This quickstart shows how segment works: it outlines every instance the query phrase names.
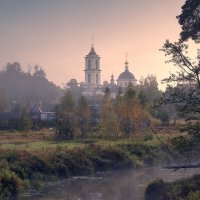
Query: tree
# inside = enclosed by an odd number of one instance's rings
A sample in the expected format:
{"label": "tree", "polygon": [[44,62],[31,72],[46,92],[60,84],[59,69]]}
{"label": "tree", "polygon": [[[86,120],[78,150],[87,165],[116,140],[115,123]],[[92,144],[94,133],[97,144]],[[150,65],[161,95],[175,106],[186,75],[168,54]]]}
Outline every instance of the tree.
{"label": "tree", "polygon": [[43,70],[37,66],[35,68],[33,75],[29,73],[24,72],[21,66],[18,62],[13,62],[15,63],[9,63],[3,68],[5,69],[0,71],[0,87],[2,91],[6,94],[6,98],[7,102],[10,102],[15,101],[23,105],[27,105],[31,103],[36,103],[40,101],[44,102],[43,103],[43,109],[50,111],[53,111],[54,104],[58,101],[61,96],[62,89],[46,79],[44,70]]}
{"label": "tree", "polygon": [[146,107],[148,100],[146,95],[144,91],[142,90],[141,90],[138,95],[139,100],[140,104],[144,107]]}
{"label": "tree", "polygon": [[197,52],[197,55],[196,60],[192,61],[192,60],[188,55],[188,45],[184,43],[180,42],[171,43],[168,39],[161,50],[165,52],[165,56],[170,56],[170,59],[166,62],[168,63],[172,63],[179,68],[179,71],[175,74],[176,73],[171,73],[169,78],[164,79],[164,81],[169,82],[167,83],[173,82],[181,84],[186,84],[196,86],[200,89],[200,48]]}
{"label": "tree", "polygon": [[84,96],[81,96],[78,102],[77,113],[77,120],[78,126],[80,130],[81,134],[81,137],[86,137],[86,136],[90,130],[90,121],[91,113],[90,108],[86,99]]}
{"label": "tree", "polygon": [[144,109],[142,107],[136,94],[136,92],[133,87],[132,85],[129,85],[126,90],[124,95],[122,96],[118,96],[117,101],[116,107],[116,111],[118,118],[118,124],[121,130],[126,134],[130,136],[131,136],[133,132],[137,129],[140,129],[146,126],[150,121],[148,112]]}
{"label": "tree", "polygon": [[5,67],[7,73],[20,73],[22,71],[20,63],[16,62],[12,63],[11,65],[11,63],[7,63],[7,65]]}
{"label": "tree", "polygon": [[176,108],[185,118],[187,123],[186,124],[185,130],[196,135],[200,135],[200,114],[199,116],[200,110],[200,56],[200,52],[198,49],[196,60],[192,60],[188,55],[187,51],[188,47],[185,43],[179,42],[172,43],[167,40],[162,49],[165,53],[165,55],[171,58],[166,62],[175,64],[179,69],[177,73],[171,73],[169,77],[163,80],[169,84],[172,83],[176,86],[169,85],[164,95],[163,102],[168,103],[174,104]]}
{"label": "tree", "polygon": [[17,129],[22,131],[26,131],[31,129],[32,125],[32,122],[30,118],[27,113],[26,109],[23,107],[22,107],[19,114],[20,114],[19,116],[19,120],[17,122]]}
{"label": "tree", "polygon": [[6,103],[7,105],[6,101],[5,92],[4,94],[3,90],[0,90],[0,112],[4,112],[6,108]]}
{"label": "tree", "polygon": [[115,112],[112,100],[110,95],[110,91],[109,88],[106,87],[105,90],[105,96],[104,96],[101,108],[100,115],[100,125],[102,129],[103,133],[104,136],[109,137],[117,137],[117,116]]}
{"label": "tree", "polygon": [[39,65],[35,65],[34,70],[33,77],[42,78],[46,79],[44,78],[46,78],[46,74],[43,68],[42,70],[42,67],[37,66]]}
{"label": "tree", "polygon": [[[160,98],[161,94],[161,93],[158,88],[158,86],[157,77],[155,75],[151,74],[150,74],[145,78],[141,78],[140,81],[139,90],[139,94],[142,95],[143,95],[143,97],[141,96],[141,98],[145,98],[144,97],[145,94],[146,97],[146,101],[150,104],[152,104],[156,99]],[[140,94],[141,91],[143,94]]]}
{"label": "tree", "polygon": [[[175,73],[171,73],[169,77],[163,80],[164,82],[168,83],[168,87],[162,99],[165,104],[173,104],[183,117],[185,117],[186,122],[185,126],[181,131],[187,131],[191,136],[188,143],[188,136],[180,136],[184,137],[184,149],[188,149],[186,156],[187,163],[192,156],[193,151],[199,152],[198,148],[200,143],[200,51],[198,48],[196,59],[192,60],[188,55],[188,46],[185,42],[190,38],[194,40],[196,43],[200,43],[200,0],[187,0],[182,8],[182,14],[178,17],[182,30],[181,35],[181,39],[177,42],[172,43],[168,39],[161,50],[165,52],[165,56],[170,57],[167,63],[173,63],[179,70]],[[185,148],[186,146],[190,148]],[[181,150],[178,151],[181,153]]]}
{"label": "tree", "polygon": [[72,95],[74,96],[76,101],[78,101],[78,100],[81,96],[81,89],[76,79],[71,79],[66,85],[66,89],[71,92]]}
{"label": "tree", "polygon": [[58,129],[57,138],[62,139],[71,139],[74,137],[75,131],[75,117],[76,119],[75,112],[75,102],[73,97],[71,93],[68,91],[62,98],[60,103],[58,106],[57,111],[58,125]]}
{"label": "tree", "polygon": [[181,40],[184,41],[188,40],[190,38],[194,40],[195,42],[199,43],[200,41],[200,0],[186,0],[185,4],[182,7],[182,14],[177,17],[179,21],[180,26],[181,24],[182,31],[180,35],[181,36]]}

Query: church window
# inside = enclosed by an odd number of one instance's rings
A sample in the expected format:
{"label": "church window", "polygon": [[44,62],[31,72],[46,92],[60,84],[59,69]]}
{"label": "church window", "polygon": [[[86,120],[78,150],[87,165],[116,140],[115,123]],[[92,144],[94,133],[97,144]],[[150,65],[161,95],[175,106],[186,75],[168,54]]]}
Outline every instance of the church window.
{"label": "church window", "polygon": [[98,77],[99,78],[97,73],[96,75],[96,83],[99,83]]}
{"label": "church window", "polygon": [[96,69],[99,69],[99,64],[97,59],[96,62]]}
{"label": "church window", "polygon": [[88,60],[88,69],[91,70],[91,60]]}
{"label": "church window", "polygon": [[88,82],[90,85],[91,81],[91,74],[88,74]]}

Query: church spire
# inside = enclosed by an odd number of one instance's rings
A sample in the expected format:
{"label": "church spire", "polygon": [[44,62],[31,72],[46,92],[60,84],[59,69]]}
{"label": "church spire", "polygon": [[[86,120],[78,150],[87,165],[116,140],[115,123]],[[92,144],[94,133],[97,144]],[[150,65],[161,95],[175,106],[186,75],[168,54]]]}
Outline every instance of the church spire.
{"label": "church spire", "polygon": [[91,47],[90,51],[88,55],[93,55],[98,56],[95,51],[94,46],[94,42],[93,33],[92,35],[92,42],[91,40],[92,44],[91,42]]}
{"label": "church spire", "polygon": [[127,60],[127,54],[126,52],[126,57],[125,66],[125,70],[128,70],[129,66],[127,65],[129,64]]}
{"label": "church spire", "polygon": [[93,39],[94,41],[93,35],[92,33],[92,41],[91,48],[94,48],[94,42]]}

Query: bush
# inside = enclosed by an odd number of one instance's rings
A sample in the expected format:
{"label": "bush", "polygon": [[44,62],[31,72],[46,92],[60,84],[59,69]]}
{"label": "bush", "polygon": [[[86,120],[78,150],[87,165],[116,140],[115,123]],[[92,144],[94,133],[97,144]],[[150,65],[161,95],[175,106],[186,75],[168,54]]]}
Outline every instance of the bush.
{"label": "bush", "polygon": [[197,192],[190,192],[188,197],[187,200],[199,200],[200,198],[200,191],[195,191]]}
{"label": "bush", "polygon": [[145,200],[170,200],[170,199],[168,195],[167,186],[162,180],[159,180],[155,181],[149,185],[148,186],[146,189],[145,194]]}
{"label": "bush", "polygon": [[0,199],[4,199],[17,196],[18,193],[23,186],[22,181],[12,172],[4,169],[0,169]]}

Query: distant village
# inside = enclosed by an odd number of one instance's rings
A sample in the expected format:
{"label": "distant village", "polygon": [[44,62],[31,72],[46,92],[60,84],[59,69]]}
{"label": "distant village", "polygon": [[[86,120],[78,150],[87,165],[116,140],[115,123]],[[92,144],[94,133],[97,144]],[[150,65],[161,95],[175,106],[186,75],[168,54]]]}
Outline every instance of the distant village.
{"label": "distant village", "polygon": [[[101,81],[101,73],[100,56],[96,53],[93,43],[89,52],[85,57],[85,68],[83,69],[85,76],[85,82],[78,83],[78,82],[74,77],[66,84],[65,89],[56,86],[51,82],[47,80],[44,70],[38,66],[35,66],[33,73],[27,72],[28,73],[23,72],[19,63],[7,64],[6,69],[2,74],[2,80],[6,77],[8,82],[10,80],[4,88],[9,88],[10,95],[9,99],[11,103],[10,104],[6,109],[0,109],[0,121],[18,120],[20,116],[19,112],[16,112],[20,104],[26,105],[26,112],[37,128],[37,124],[52,124],[56,119],[55,107],[59,102],[65,91],[69,91],[74,97],[77,102],[80,97],[83,96],[88,100],[89,104],[98,114],[101,108],[102,99],[105,95],[106,90],[108,92],[112,100],[115,101],[117,95],[125,93],[127,87],[131,85],[136,90],[140,93],[141,98],[147,98],[151,103],[155,99],[160,96],[161,93],[158,88],[158,84],[155,75],[150,75],[145,79],[140,80],[139,84],[133,73],[129,72],[129,64],[126,56],[124,67],[124,71],[120,74],[116,80],[115,79],[112,73],[111,76],[110,81]],[[26,85],[31,85],[29,89],[26,88]],[[24,84],[21,84],[22,80],[24,80]],[[96,114],[94,118],[99,118]],[[20,87],[15,88],[17,84]],[[13,85],[8,86],[11,82]],[[1,84],[5,84],[4,80]],[[0,91],[0,97],[1,95],[1,89]],[[15,81],[15,76],[17,77]],[[0,82],[1,83],[1,77]]]}

